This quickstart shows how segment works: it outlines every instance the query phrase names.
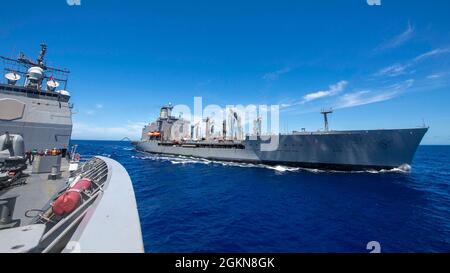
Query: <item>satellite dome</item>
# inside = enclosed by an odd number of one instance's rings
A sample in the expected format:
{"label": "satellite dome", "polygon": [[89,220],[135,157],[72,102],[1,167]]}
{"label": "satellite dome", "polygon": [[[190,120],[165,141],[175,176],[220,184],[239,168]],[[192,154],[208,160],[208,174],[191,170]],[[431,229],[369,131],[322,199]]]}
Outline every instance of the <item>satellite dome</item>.
{"label": "satellite dome", "polygon": [[51,80],[47,81],[47,87],[48,91],[55,91],[56,88],[59,87],[60,84],[56,81],[54,80]]}
{"label": "satellite dome", "polygon": [[60,90],[56,92],[58,92],[58,93],[65,96],[69,96],[70,98],[70,93],[68,91],[64,90]]}
{"label": "satellite dome", "polygon": [[20,75],[14,72],[10,72],[12,73],[7,73],[5,76],[5,77],[8,81],[8,84],[15,85],[18,80],[20,80]]}
{"label": "satellite dome", "polygon": [[40,67],[30,67],[32,68],[28,69],[27,75],[29,80],[34,81],[40,81],[43,77],[44,70]]}

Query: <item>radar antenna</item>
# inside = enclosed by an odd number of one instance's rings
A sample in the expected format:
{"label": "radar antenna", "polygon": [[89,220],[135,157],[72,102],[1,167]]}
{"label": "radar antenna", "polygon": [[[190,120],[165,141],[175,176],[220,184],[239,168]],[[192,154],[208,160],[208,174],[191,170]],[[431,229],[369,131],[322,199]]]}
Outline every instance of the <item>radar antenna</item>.
{"label": "radar antenna", "polygon": [[39,46],[41,46],[41,50],[39,56],[37,60],[37,63],[42,67],[44,63],[43,60],[44,62],[45,53],[46,55],[47,45],[43,43]]}
{"label": "radar antenna", "polygon": [[328,115],[333,113],[333,109],[331,108],[327,108],[329,109],[323,109],[322,108],[321,113],[324,117],[324,129],[327,133],[329,130],[329,128]]}
{"label": "radar antenna", "polygon": [[37,62],[34,62],[27,57],[26,56],[25,54],[21,52],[19,58],[18,57],[18,62],[26,65],[33,66],[41,67],[42,69],[46,70],[48,69],[44,63],[44,60],[47,49],[47,45],[43,43],[40,45],[41,49],[39,55],[36,61]]}
{"label": "radar antenna", "polygon": [[[31,68],[36,67],[44,70],[40,73],[43,75],[39,80],[40,83],[45,79],[57,81],[64,84],[63,89],[67,89],[68,75],[70,72],[69,70],[52,67],[47,66],[44,61],[47,50],[47,45],[44,43],[42,43],[39,55],[36,60],[29,59],[22,51],[17,59],[1,56],[0,55],[0,59],[3,63],[3,69],[6,74],[12,73],[15,75],[10,75],[7,79],[11,78],[12,76],[17,75],[10,83],[15,83],[21,78],[27,79],[28,70]],[[39,89],[41,84],[38,84]],[[48,76],[43,73],[46,72]]]}

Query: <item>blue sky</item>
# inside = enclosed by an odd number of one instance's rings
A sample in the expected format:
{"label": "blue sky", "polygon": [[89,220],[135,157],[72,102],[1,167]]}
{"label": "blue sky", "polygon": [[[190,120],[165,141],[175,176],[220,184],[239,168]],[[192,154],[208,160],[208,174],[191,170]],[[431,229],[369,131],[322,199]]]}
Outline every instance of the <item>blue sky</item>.
{"label": "blue sky", "polygon": [[366,0],[324,1],[120,1],[81,0],[81,6],[68,6],[65,0],[11,1],[3,3],[0,12],[0,54],[14,57],[20,50],[33,57],[37,55],[41,41],[48,43],[48,64],[70,68],[72,72],[68,88],[75,104],[74,127],[74,139],[120,139],[125,136],[137,138],[143,124],[156,118],[160,105],[168,103],[193,105],[193,96],[202,96],[205,104],[217,104],[223,106],[230,104],[282,104],[280,127],[292,130],[303,128],[316,130],[322,127],[322,117],[317,113],[323,106],[337,109],[330,120],[332,129],[363,129],[416,127],[425,123],[432,128],[423,143],[430,144],[450,144],[450,15],[450,2],[446,0],[422,1],[381,1],[382,6],[368,6]]}

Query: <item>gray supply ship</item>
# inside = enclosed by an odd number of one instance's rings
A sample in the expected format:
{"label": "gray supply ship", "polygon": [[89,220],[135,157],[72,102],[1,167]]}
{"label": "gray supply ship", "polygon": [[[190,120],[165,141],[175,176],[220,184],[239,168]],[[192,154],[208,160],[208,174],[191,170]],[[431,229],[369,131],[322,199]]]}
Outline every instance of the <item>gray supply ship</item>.
{"label": "gray supply ship", "polygon": [[139,217],[132,182],[126,170],[117,162],[108,158],[97,156],[86,162],[80,162],[80,155],[76,154],[76,146],[69,150],[69,143],[72,131],[72,106],[69,101],[71,97],[66,89],[69,71],[47,66],[44,61],[47,47],[43,43],[38,59],[34,61],[21,54],[17,59],[2,57],[6,81],[0,84],[0,253],[13,253],[96,252],[144,252]]}
{"label": "gray supply ship", "polygon": [[[254,120],[254,126],[253,135],[243,136],[240,119],[235,112],[231,119],[223,121],[223,130],[218,137],[213,137],[213,127],[208,117],[204,121],[205,135],[198,138],[198,125],[190,126],[189,121],[174,117],[171,114],[173,107],[169,105],[161,108],[160,117],[154,122],[144,127],[141,140],[133,143],[137,150],[151,153],[202,158],[210,160],[240,162],[261,164],[294,166],[298,167],[349,171],[354,170],[388,170],[411,165],[413,158],[418,147],[429,128],[425,127],[409,129],[338,131],[329,130],[328,115],[332,113],[332,109],[321,111],[324,116],[325,130],[316,132],[295,131],[290,134],[280,134],[265,136],[261,133],[261,119]],[[277,145],[272,149],[263,148],[275,138]],[[238,124],[237,130],[228,129],[232,123]],[[181,134],[173,134],[173,130],[183,132],[180,137],[175,137]]]}

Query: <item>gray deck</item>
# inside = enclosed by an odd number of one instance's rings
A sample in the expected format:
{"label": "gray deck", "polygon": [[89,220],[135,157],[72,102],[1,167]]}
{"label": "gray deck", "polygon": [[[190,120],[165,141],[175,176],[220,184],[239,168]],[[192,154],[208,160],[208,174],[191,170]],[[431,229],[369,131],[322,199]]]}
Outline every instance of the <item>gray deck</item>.
{"label": "gray deck", "polygon": [[111,253],[142,253],[144,250],[139,217],[132,182],[126,170],[117,162],[108,158],[96,157],[79,169],[82,175],[93,180],[98,187],[89,193],[85,193],[83,204],[72,213],[62,218],[52,218],[43,225],[33,221],[37,215],[42,213],[42,209],[47,208],[50,202],[55,199],[60,192],[67,188],[66,181],[69,175],[69,164],[64,159],[62,179],[54,180],[48,180],[48,174],[43,175],[30,174],[30,168],[25,172],[30,175],[26,184],[0,193],[0,202],[12,202],[13,212],[13,222],[6,225],[0,225],[0,252],[38,252],[51,253],[56,252]]}
{"label": "gray deck", "polygon": [[[15,227],[20,226],[25,226],[30,224],[34,217],[27,217],[26,214],[29,211],[30,216],[36,216],[39,212],[32,212],[29,210],[41,210],[48,204],[50,200],[66,186],[66,182],[69,175],[68,168],[69,170],[69,163],[63,158],[61,168],[62,174],[61,179],[53,180],[48,180],[48,174],[31,174],[31,166],[28,166],[28,168],[24,173],[29,176],[26,181],[26,184],[19,186],[0,192],[0,202],[15,202],[14,208],[12,215]],[[0,224],[0,230],[2,227]]]}

